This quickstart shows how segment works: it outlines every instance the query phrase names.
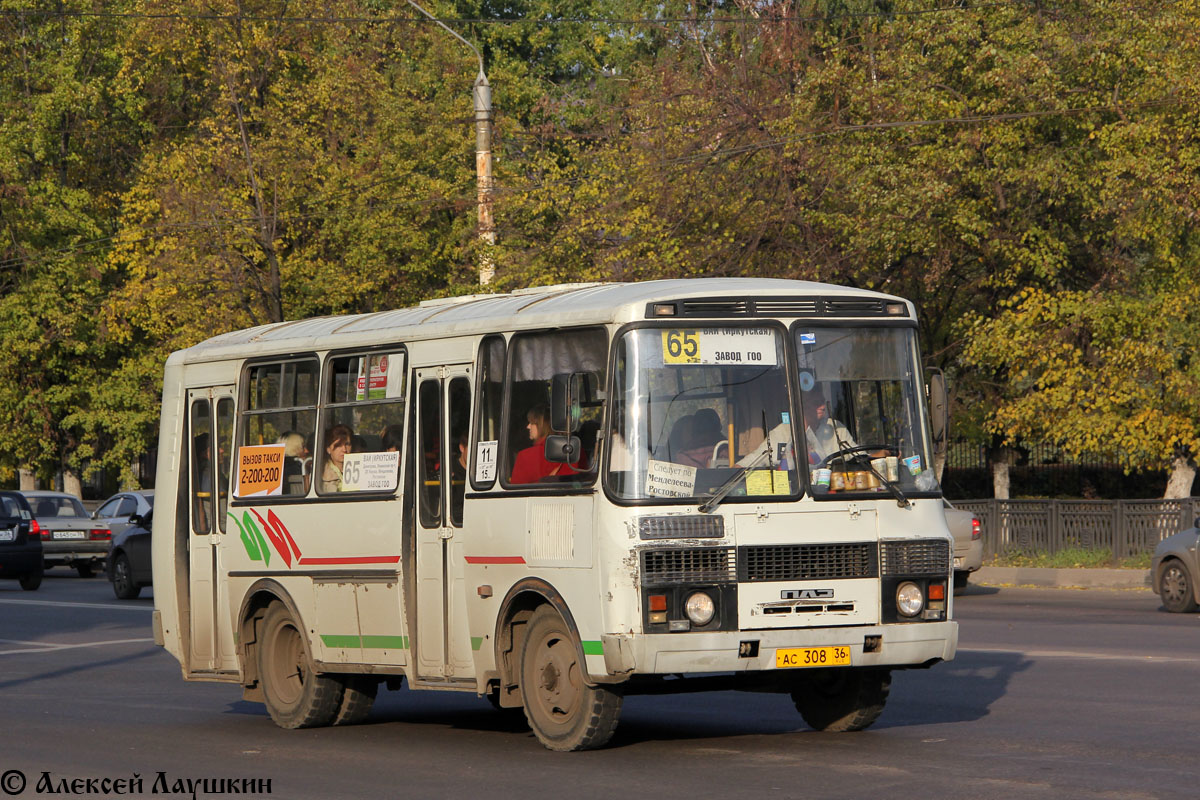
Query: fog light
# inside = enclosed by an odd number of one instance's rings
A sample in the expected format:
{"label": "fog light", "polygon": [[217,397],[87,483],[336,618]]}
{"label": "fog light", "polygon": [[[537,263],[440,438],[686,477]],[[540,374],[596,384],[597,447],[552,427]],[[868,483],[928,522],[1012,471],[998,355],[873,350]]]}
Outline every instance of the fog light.
{"label": "fog light", "polygon": [[706,592],[694,592],[686,600],[684,610],[686,615],[695,626],[703,626],[709,623],[715,615],[715,605],[712,599]]}
{"label": "fog light", "polygon": [[920,588],[914,582],[905,582],[898,587],[896,595],[896,602],[899,613],[907,617],[913,617],[920,613],[924,604],[923,596]]}

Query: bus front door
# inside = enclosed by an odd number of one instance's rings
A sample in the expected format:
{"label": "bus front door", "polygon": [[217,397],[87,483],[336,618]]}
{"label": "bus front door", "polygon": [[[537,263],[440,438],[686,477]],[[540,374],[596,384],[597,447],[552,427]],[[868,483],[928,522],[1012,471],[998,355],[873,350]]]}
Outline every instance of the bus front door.
{"label": "bus front door", "polygon": [[466,479],[465,459],[471,400],[471,365],[457,365],[416,370],[418,430],[417,454],[416,611],[417,677],[426,680],[473,680],[474,672],[471,643],[467,623],[462,526]]}
{"label": "bus front door", "polygon": [[234,671],[237,666],[228,611],[229,601],[227,582],[222,579],[220,554],[222,541],[225,535],[234,413],[233,386],[188,391],[190,529],[188,553],[189,595],[189,672]]}

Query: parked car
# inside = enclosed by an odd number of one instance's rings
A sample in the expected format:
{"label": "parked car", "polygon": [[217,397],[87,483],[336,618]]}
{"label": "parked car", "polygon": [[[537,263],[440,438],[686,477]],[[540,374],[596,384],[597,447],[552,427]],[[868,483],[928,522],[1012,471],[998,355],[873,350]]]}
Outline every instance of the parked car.
{"label": "parked car", "polygon": [[151,561],[151,536],[152,510],[144,516],[134,514],[129,524],[113,535],[106,563],[106,571],[117,599],[133,599],[139,596],[142,588],[152,584]]}
{"label": "parked car", "polygon": [[954,588],[956,593],[961,593],[967,585],[970,573],[979,569],[982,564],[983,547],[980,521],[972,512],[955,509],[948,501],[943,500],[945,517],[954,539]]}
{"label": "parked car", "polygon": [[1200,603],[1200,518],[1193,527],[1166,538],[1157,545],[1152,559],[1151,570],[1153,585],[1160,596],[1164,606],[1169,612],[1183,613],[1195,611]]}
{"label": "parked car", "polygon": [[130,524],[131,517],[135,515],[143,517],[149,513],[153,506],[153,491],[127,491],[118,493],[104,500],[92,515],[93,520],[100,526],[108,528],[114,536]]}
{"label": "parked car", "polygon": [[106,526],[94,522],[78,497],[67,493],[47,491],[27,491],[22,493],[31,507],[34,519],[41,531],[45,568],[63,565],[74,568],[81,577],[91,577],[96,569],[103,567],[112,531]]}
{"label": "parked car", "polygon": [[43,549],[40,533],[37,529],[29,503],[20,493],[0,490],[0,579],[17,579],[22,589],[29,591],[35,590],[40,586],[43,576]]}

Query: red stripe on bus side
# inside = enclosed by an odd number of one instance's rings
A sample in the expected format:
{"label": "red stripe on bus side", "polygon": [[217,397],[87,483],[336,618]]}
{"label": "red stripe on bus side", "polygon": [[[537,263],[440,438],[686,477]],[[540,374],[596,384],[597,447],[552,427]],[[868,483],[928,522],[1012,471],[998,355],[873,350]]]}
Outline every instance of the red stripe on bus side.
{"label": "red stripe on bus side", "polygon": [[398,563],[401,556],[365,556],[361,557],[330,558],[308,557],[301,558],[297,563],[301,565],[310,564],[332,565]]}
{"label": "red stripe on bus side", "polygon": [[465,559],[469,564],[526,564],[525,559],[520,556],[466,556]]}

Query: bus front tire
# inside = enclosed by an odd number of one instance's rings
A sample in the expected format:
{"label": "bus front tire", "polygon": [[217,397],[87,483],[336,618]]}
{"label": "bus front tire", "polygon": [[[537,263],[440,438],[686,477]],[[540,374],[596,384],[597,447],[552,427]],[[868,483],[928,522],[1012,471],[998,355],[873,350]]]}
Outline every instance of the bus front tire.
{"label": "bus front tire", "polygon": [[874,723],[882,713],[890,690],[890,671],[886,669],[854,668],[817,670],[802,677],[802,681],[792,690],[791,697],[797,709],[807,724],[818,731],[843,732],[860,731]]}
{"label": "bus front tire", "polygon": [[302,628],[295,622],[290,611],[281,603],[276,602],[269,607],[263,619],[258,648],[259,675],[265,704],[272,719],[280,728],[290,729],[327,726],[337,718],[344,694],[343,683],[336,678],[314,673],[305,654]]}
{"label": "bus front tire", "polygon": [[579,644],[559,614],[545,604],[538,608],[530,618],[522,652],[520,681],[526,719],[539,741],[550,750],[563,751],[595,749],[606,745],[616,729],[622,704],[622,695],[606,686],[589,686],[585,683]]}

